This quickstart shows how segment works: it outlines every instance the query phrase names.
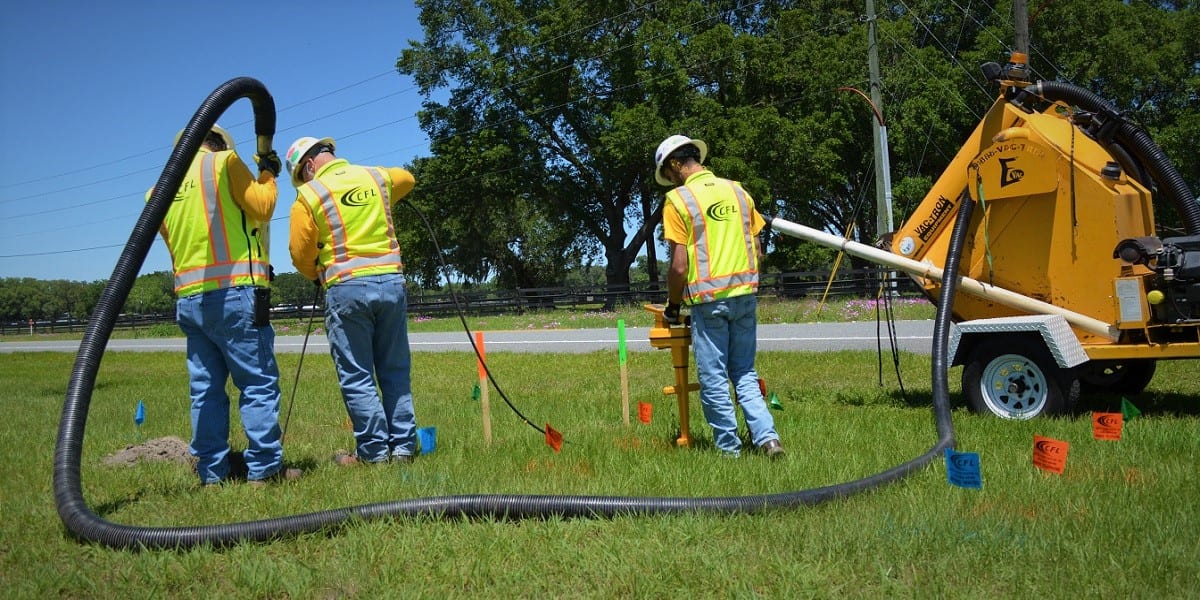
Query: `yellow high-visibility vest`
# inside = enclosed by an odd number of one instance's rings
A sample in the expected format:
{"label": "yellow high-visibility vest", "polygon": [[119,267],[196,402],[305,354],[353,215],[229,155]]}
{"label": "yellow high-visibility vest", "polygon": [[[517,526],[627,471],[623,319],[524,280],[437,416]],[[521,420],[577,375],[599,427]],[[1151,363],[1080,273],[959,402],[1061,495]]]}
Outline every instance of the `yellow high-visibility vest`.
{"label": "yellow high-visibility vest", "polygon": [[357,276],[402,272],[402,260],[392,221],[390,196],[391,188],[390,177],[384,168],[351,165],[344,159],[336,159],[323,166],[317,176],[298,189],[298,200],[305,203],[313,215],[321,242],[318,253],[319,275],[323,286],[328,287]]}
{"label": "yellow high-visibility vest", "polygon": [[246,215],[232,198],[225,170],[225,163],[231,151],[214,152],[202,149],[191,165],[163,221],[162,234],[172,258],[174,273],[174,285],[177,298],[214,290],[245,285],[269,286],[269,262],[266,245],[261,238],[265,237],[265,226]]}
{"label": "yellow high-visibility vest", "polygon": [[668,202],[683,218],[684,228],[689,240],[689,263],[683,303],[690,305],[753,293],[758,287],[758,249],[752,226],[752,212],[754,208],[745,191],[735,182],[714,177],[707,177],[673,189],[667,195]]}

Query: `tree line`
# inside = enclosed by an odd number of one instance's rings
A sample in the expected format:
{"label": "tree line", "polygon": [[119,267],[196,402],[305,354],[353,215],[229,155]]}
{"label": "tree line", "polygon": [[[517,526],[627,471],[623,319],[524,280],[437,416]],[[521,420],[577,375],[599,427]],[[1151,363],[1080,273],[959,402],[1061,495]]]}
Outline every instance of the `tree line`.
{"label": "tree line", "polygon": [[[418,117],[432,153],[410,165],[419,183],[409,199],[434,230],[435,243],[419,217],[401,205],[395,219],[410,276],[427,286],[437,284],[441,260],[468,282],[496,281],[505,288],[549,286],[580,265],[604,264],[606,282],[618,286],[630,282],[630,268],[640,256],[657,266],[655,239],[660,238],[663,189],[653,182],[652,152],[662,139],[677,132],[709,142],[711,167],[720,176],[741,181],[764,212],[867,243],[877,240],[871,107],[844,87],[869,91],[867,18],[862,0],[527,1],[523,0],[417,0],[425,39],[411,42],[395,62],[398,72],[414,78],[425,101]],[[918,204],[999,93],[979,69],[985,62],[1007,62],[1015,35],[1010,2],[965,3],[943,0],[878,1],[877,32],[883,115],[887,125],[896,224]],[[1105,98],[1146,128],[1195,190],[1200,182],[1200,165],[1192,156],[1200,141],[1200,14],[1196,1],[1058,0],[1029,6],[1031,79],[1068,81]],[[787,237],[773,240],[765,265],[772,269],[803,270],[829,265],[832,252]],[[1182,222],[1169,206],[1156,208],[1159,225],[1169,228]]]}
{"label": "tree line", "polygon": [[[718,175],[743,182],[763,212],[869,244],[877,238],[871,107],[845,88],[869,91],[867,22],[863,3],[838,0],[750,1],[416,0],[425,39],[409,42],[396,59],[396,72],[413,77],[425,102],[417,117],[430,139],[430,154],[408,165],[419,185],[393,214],[409,280],[414,289],[439,289],[446,280],[502,289],[552,287],[583,279],[619,289],[633,282],[663,280],[655,239],[660,239],[663,191],[654,181],[652,155],[659,141],[676,132],[706,140],[711,150],[707,163]],[[1029,7],[1031,79],[1068,81],[1108,100],[1149,132],[1194,190],[1200,187],[1200,52],[1200,4],[1162,0],[1058,0]],[[978,67],[1009,59],[1014,32],[1010,2],[963,3],[944,0],[877,2],[877,36],[883,117],[887,123],[895,224],[914,209],[998,95]],[[0,320],[51,319],[90,314],[105,283],[0,279]],[[834,251],[781,235],[767,241],[763,269],[778,272],[826,269],[832,264]],[[127,313],[164,314],[173,310],[171,274],[159,272],[139,276],[124,307]],[[275,304],[311,305],[316,289],[296,273],[283,273],[273,283]],[[1160,230],[1179,229],[1181,218],[1161,202],[1154,210]]]}
{"label": "tree line", "polygon": [[[0,278],[0,324],[22,326],[31,320],[37,323],[66,325],[82,323],[92,315],[108,280],[86,282],[63,280],[45,280],[30,278]],[[167,270],[138,275],[120,312],[129,315],[173,315],[175,310],[175,297],[173,289],[173,274]],[[271,283],[273,307],[302,307],[315,304],[323,305],[324,296],[315,285],[297,272],[276,274]],[[561,281],[560,285],[598,285],[603,283],[603,272],[599,269],[581,269],[570,273]],[[486,290],[495,288],[494,282],[480,285],[468,284],[464,287],[469,290]],[[645,281],[645,264],[635,267],[635,280]],[[410,294],[418,294],[425,290],[416,282],[409,285]]]}

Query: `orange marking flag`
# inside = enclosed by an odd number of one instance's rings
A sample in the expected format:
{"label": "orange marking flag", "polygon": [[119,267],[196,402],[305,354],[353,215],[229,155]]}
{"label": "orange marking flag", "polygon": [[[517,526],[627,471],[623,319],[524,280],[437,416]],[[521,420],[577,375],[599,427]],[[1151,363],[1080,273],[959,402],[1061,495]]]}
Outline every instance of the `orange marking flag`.
{"label": "orange marking flag", "polygon": [[1057,474],[1062,474],[1066,463],[1069,446],[1068,442],[1053,439],[1035,435],[1033,447],[1033,464],[1039,468]]}
{"label": "orange marking flag", "polygon": [[648,402],[638,402],[638,417],[640,422],[644,424],[651,424],[652,404]]}
{"label": "orange marking flag", "polygon": [[545,428],[545,439],[547,444],[556,452],[560,452],[563,441],[562,434],[551,427],[549,423],[546,423]]}
{"label": "orange marking flag", "polygon": [[1093,438],[1099,440],[1107,440],[1118,441],[1121,439],[1124,420],[1123,413],[1093,412]]}
{"label": "orange marking flag", "polygon": [[480,382],[486,381],[487,377],[487,371],[485,365],[485,355],[484,336],[482,331],[475,331],[475,346],[478,352],[477,361],[477,369]]}

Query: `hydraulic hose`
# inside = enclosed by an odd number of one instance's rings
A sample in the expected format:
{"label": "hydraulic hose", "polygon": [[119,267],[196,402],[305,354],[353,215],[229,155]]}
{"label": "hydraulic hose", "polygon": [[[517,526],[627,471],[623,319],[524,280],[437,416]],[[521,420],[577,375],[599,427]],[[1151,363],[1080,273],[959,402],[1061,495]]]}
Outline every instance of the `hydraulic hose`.
{"label": "hydraulic hose", "polygon": [[[934,460],[955,443],[946,382],[946,351],[957,266],[969,215],[960,215],[951,243],[933,342],[934,412],[939,439],[928,452],[883,472],[857,480],[818,488],[762,495],[727,497],[653,497],[532,495],[461,495],[383,502],[254,521],[217,525],[157,527],[120,524],[105,520],[89,508],[82,494],[80,468],[84,434],[97,372],[115,322],[160,225],[204,137],[228,105],[245,96],[253,103],[260,154],[269,149],[274,132],[274,102],[260,82],[249,78],[235,78],[215,90],[193,116],[168,161],[122,253],[81,342],[64,401],[54,459],[53,483],[57,510],[69,533],[78,539],[121,549],[184,549],[199,546],[221,547],[251,541],[263,541],[330,529],[352,521],[406,516],[449,517],[542,518],[554,516],[586,518],[704,512],[727,514],[754,513],[812,505],[858,493],[906,477]],[[962,202],[962,212],[969,212],[970,202]]]}
{"label": "hydraulic hose", "polygon": [[1025,89],[1052,102],[1060,100],[1083,108],[1088,111],[1103,114],[1118,119],[1120,123],[1113,136],[1113,140],[1143,165],[1158,188],[1162,190],[1174,205],[1190,235],[1200,234],[1200,201],[1188,188],[1182,176],[1161,150],[1144,130],[1120,116],[1118,110],[1108,101],[1086,89],[1065,82],[1042,81]]}

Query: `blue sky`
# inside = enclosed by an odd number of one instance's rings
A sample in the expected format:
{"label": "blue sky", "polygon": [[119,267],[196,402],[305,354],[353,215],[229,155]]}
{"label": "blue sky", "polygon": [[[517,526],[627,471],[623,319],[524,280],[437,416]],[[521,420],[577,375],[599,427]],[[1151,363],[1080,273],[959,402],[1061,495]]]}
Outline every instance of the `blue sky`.
{"label": "blue sky", "polygon": [[[0,120],[0,276],[89,281],[109,278],[144,204],[144,192],[155,183],[169,155],[173,139],[209,95],[224,82],[243,75],[263,82],[277,107],[275,146],[280,155],[299,136],[334,137],[340,156],[364,164],[402,166],[428,153],[428,140],[415,119],[422,100],[412,80],[395,73],[394,62],[410,41],[423,39],[416,8],[409,2],[315,2],[255,3],[225,2],[88,2],[51,0],[13,4],[0,21]],[[296,193],[284,179],[272,227],[271,260],[278,272],[294,272],[287,249],[288,214]],[[242,98],[218,122],[234,135],[239,153],[253,169],[254,138],[250,101]],[[170,258],[160,238],[156,240],[140,272],[171,270]]]}

